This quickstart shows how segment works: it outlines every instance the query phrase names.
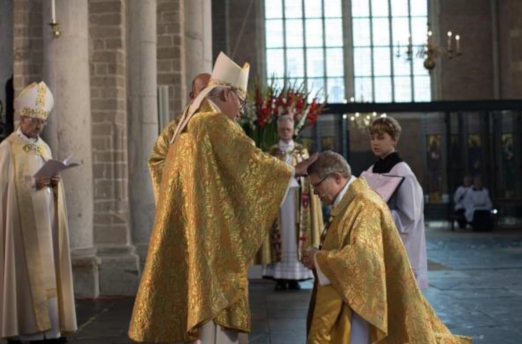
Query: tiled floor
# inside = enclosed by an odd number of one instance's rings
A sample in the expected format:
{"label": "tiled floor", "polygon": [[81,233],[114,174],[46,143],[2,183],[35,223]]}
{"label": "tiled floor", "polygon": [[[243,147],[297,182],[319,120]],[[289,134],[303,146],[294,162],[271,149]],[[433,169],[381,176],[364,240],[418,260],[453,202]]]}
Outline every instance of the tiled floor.
{"label": "tiled floor", "polygon": [[[454,332],[471,336],[476,344],[522,344],[522,234],[509,233],[481,234],[466,232],[451,233],[444,229],[438,228],[427,231],[430,266],[429,274],[431,287],[425,293],[439,315]],[[311,286],[310,282],[303,284],[303,290],[295,292],[273,292],[273,283],[266,281],[252,281],[250,289],[253,330],[250,336],[250,344],[282,344],[305,343],[305,322]],[[134,298],[117,298],[119,299],[78,300],[77,307],[80,330],[69,342],[75,344],[104,344],[131,343],[126,334]]]}

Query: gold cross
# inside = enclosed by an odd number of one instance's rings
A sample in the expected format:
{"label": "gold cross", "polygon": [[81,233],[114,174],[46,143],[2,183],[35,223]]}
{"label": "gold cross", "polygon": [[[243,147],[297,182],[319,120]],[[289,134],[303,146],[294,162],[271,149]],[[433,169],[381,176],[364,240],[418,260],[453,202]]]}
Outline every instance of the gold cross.
{"label": "gold cross", "polygon": [[42,150],[40,146],[31,144],[25,144],[23,147],[23,151],[27,153],[34,152],[40,154],[42,154]]}

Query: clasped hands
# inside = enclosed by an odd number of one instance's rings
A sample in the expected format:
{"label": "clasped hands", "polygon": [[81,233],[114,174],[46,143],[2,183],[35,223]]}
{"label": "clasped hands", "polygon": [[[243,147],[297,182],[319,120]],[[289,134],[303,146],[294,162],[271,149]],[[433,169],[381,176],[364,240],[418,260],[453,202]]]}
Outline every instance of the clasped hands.
{"label": "clasped hands", "polygon": [[307,159],[302,161],[295,166],[295,177],[299,177],[308,175],[307,174],[307,168],[316,161],[320,154],[316,153],[315,153]]}
{"label": "clasped hands", "polygon": [[39,190],[45,187],[53,187],[57,186],[61,179],[61,176],[57,174],[49,178],[50,177],[39,177],[35,178],[35,181],[37,190]]}
{"label": "clasped hands", "polygon": [[316,248],[311,248],[303,253],[302,259],[302,263],[303,265],[311,270],[314,270],[315,268],[315,254],[320,250]]}

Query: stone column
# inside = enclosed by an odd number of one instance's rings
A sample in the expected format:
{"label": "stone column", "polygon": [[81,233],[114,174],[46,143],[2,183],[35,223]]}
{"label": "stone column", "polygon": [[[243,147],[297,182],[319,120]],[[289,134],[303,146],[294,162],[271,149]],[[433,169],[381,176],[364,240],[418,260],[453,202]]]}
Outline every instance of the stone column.
{"label": "stone column", "polygon": [[184,23],[185,35],[185,48],[186,86],[187,92],[190,92],[192,86],[191,84],[194,77],[198,74],[204,72],[210,73],[212,69],[212,7],[211,0],[193,0],[184,2],[184,7],[185,19]]}
{"label": "stone column", "polygon": [[91,117],[88,36],[88,2],[83,0],[56,0],[56,16],[61,29],[61,37],[55,38],[48,24],[51,20],[51,1],[43,1],[44,49],[44,79],[55,96],[55,107],[49,119],[49,124],[45,132],[45,138],[50,145],[55,158],[63,159],[70,154],[74,154],[74,161],[80,162],[81,166],[63,173],[63,180],[65,185],[70,238],[73,258],[73,266],[76,294],[92,297],[99,296],[98,261],[93,246],[93,185],[91,131]]}
{"label": "stone column", "polygon": [[145,1],[137,0],[130,0],[128,4],[129,21],[128,60],[129,71],[128,88],[128,104],[129,108],[128,127],[129,138],[128,142],[129,160],[129,190],[132,237],[141,261],[144,263],[154,218],[155,206],[152,185],[147,163],[148,157],[158,135],[157,77],[157,39],[156,0]]}

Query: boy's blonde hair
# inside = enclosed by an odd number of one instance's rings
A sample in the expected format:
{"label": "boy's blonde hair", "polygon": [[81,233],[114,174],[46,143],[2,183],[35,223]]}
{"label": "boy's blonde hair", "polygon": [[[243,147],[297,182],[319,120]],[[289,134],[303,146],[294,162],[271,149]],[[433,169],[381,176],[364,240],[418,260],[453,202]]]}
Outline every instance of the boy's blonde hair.
{"label": "boy's blonde hair", "polygon": [[388,133],[393,140],[398,141],[401,133],[401,127],[397,120],[393,118],[389,117],[378,117],[371,122],[369,129],[370,135],[381,134]]}

